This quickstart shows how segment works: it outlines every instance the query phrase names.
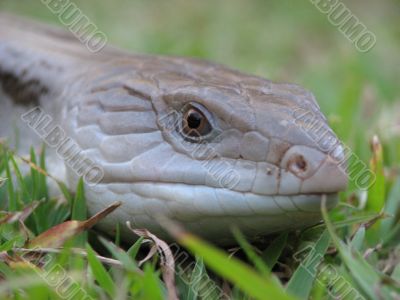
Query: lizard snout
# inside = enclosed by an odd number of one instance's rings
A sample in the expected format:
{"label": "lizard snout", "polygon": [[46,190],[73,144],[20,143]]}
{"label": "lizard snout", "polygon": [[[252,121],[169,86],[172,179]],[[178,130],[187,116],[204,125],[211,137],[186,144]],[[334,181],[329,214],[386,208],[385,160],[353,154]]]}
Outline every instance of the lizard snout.
{"label": "lizard snout", "polygon": [[343,190],[347,187],[348,177],[345,167],[341,163],[341,161],[336,159],[337,157],[341,157],[344,155],[336,152],[343,148],[339,147],[335,152],[335,158],[330,155],[328,154],[313,148],[305,146],[293,146],[286,152],[281,161],[281,168],[301,179],[300,193],[304,194],[309,193],[329,193],[336,192]]}

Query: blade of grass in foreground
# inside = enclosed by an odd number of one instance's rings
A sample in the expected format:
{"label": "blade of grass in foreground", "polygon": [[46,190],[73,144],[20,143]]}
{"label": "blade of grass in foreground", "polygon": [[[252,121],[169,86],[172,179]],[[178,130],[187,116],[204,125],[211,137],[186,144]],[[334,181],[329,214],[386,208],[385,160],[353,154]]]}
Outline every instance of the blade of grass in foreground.
{"label": "blade of grass in foreground", "polygon": [[366,210],[375,212],[379,213],[385,205],[385,180],[383,164],[383,152],[382,147],[379,140],[377,136],[373,136],[371,143],[372,153],[372,157],[370,161],[370,168],[373,174],[375,175],[372,179],[371,186],[368,190],[368,200],[366,204]]}
{"label": "blade of grass in foreground", "polygon": [[[190,281],[198,283],[199,282],[204,278],[208,278],[208,276],[205,269],[203,261],[200,257],[197,256],[195,265],[191,274]],[[193,284],[188,284],[188,289],[187,291],[186,300],[196,300],[198,299],[197,294],[198,294]]]}
{"label": "blade of grass in foreground", "polygon": [[[373,175],[375,175],[371,177],[370,183],[371,185],[368,190],[368,200],[366,203],[366,211],[370,211],[378,213],[381,212],[385,205],[385,201],[386,197],[385,193],[386,185],[384,172],[383,151],[379,138],[375,134],[371,141],[372,157],[370,160],[370,169]],[[377,243],[381,239],[380,232],[380,228],[381,220],[378,220],[375,224],[371,226],[367,232],[366,230],[366,240],[372,245]]]}
{"label": "blade of grass in foreground", "polygon": [[[87,213],[86,202],[84,194],[84,187],[83,180],[81,177],[80,179],[77,186],[75,197],[73,203],[71,217],[72,220],[79,220],[81,221],[86,219],[87,217]],[[79,235],[75,237],[75,240],[76,246],[83,246],[86,244],[87,240],[87,232],[83,231]]]}
{"label": "blade of grass in foreground", "polygon": [[313,286],[313,283],[318,274],[317,270],[318,266],[321,262],[325,253],[328,248],[330,240],[329,233],[326,229],[322,234],[319,239],[313,247],[309,247],[307,253],[306,257],[302,260],[299,266],[294,273],[287,285],[287,291],[294,295],[295,295],[302,299],[308,299]]}
{"label": "blade of grass in foreground", "polygon": [[384,212],[390,216],[390,217],[383,220],[381,222],[380,230],[381,236],[385,236],[391,229],[395,224],[396,219],[395,217],[398,210],[399,212],[400,204],[399,198],[400,192],[400,176],[398,176],[396,180],[395,179],[391,189],[384,208]]}
{"label": "blade of grass in foreground", "polygon": [[124,251],[113,243],[101,237],[99,237],[99,239],[103,245],[107,248],[110,253],[123,264],[124,269],[125,269],[131,272],[136,273],[140,272],[135,261],[130,257],[128,253]]}
{"label": "blade of grass in foreground", "polygon": [[268,277],[270,275],[270,271],[269,269],[263,260],[257,255],[253,249],[252,245],[250,245],[247,241],[244,236],[238,228],[234,227],[232,230],[234,236],[236,240],[245,253],[248,258],[253,264],[260,274],[261,273],[264,277]]}
{"label": "blade of grass in foreground", "polygon": [[281,234],[271,242],[271,244],[262,252],[261,256],[265,263],[266,263],[270,270],[274,267],[282,253],[283,250],[287,242],[288,233],[286,232]]}
{"label": "blade of grass in foreground", "polygon": [[7,186],[8,202],[8,210],[11,211],[16,211],[18,208],[18,202],[16,192],[14,188],[9,162],[9,158],[11,154],[7,151],[6,151],[4,156],[5,164],[6,178],[8,179],[6,182]]}
{"label": "blade of grass in foreground", "polygon": [[113,297],[115,292],[115,287],[114,282],[111,276],[107,271],[100,261],[98,259],[93,249],[87,244],[86,251],[87,249],[87,256],[89,265],[96,280],[103,289],[108,293],[110,297]]}
{"label": "blade of grass in foreground", "polygon": [[[386,289],[381,289],[377,290],[383,279],[380,275],[362,256],[356,249],[352,249],[339,239],[329,218],[326,206],[326,199],[323,199],[322,206],[322,215],[332,240],[340,255],[344,264],[347,268],[362,292],[366,296],[370,299],[376,299],[377,295],[377,292],[381,292],[383,299],[390,299]],[[359,292],[355,290],[355,292]]]}
{"label": "blade of grass in foreground", "polygon": [[[47,199],[49,198],[49,194],[46,180],[46,176],[42,173],[39,173],[39,194],[46,198]],[[44,170],[46,170],[46,160],[45,158],[46,152],[44,144],[43,146],[40,153],[39,160],[39,167]]]}
{"label": "blade of grass in foreground", "polygon": [[144,275],[142,284],[143,284],[141,287],[142,299],[148,299],[161,300],[166,298],[163,296],[163,292],[159,284],[158,275],[157,273],[150,264],[145,264],[144,271]]}
{"label": "blade of grass in foreground", "polygon": [[136,257],[139,251],[141,246],[144,239],[144,237],[139,237],[137,241],[128,249],[127,253],[132,259],[136,259]]}
{"label": "blade of grass in foreground", "polygon": [[[40,181],[39,177],[39,173],[32,165],[31,167],[31,171],[32,189],[32,199],[38,199],[39,197],[39,181]],[[30,161],[31,161],[33,165],[37,166],[37,164],[36,155],[33,147],[30,147]]]}
{"label": "blade of grass in foreground", "polygon": [[251,297],[255,299],[264,299],[283,300],[296,299],[286,293],[284,289],[277,284],[270,276],[266,278],[255,271],[247,265],[235,258],[229,258],[226,253],[195,236],[186,232],[176,224],[168,220],[162,220],[165,229],[169,231],[172,236],[176,238],[178,242],[191,251],[203,258],[206,265],[215,272],[226,279],[246,293]]}

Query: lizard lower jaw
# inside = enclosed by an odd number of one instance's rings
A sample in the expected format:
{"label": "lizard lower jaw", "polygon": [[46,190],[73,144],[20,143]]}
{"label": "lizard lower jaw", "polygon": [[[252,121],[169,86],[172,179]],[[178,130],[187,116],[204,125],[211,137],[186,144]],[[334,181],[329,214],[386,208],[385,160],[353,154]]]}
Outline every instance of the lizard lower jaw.
{"label": "lizard lower jaw", "polygon": [[123,205],[108,217],[99,225],[102,230],[110,233],[114,232],[117,222],[121,225],[122,236],[125,240],[132,241],[137,238],[126,228],[125,223],[129,220],[134,228],[146,228],[162,238],[169,238],[162,227],[155,220],[156,214],[161,214],[179,222],[189,231],[221,244],[228,244],[232,240],[231,229],[232,225],[238,226],[250,241],[260,236],[280,231],[298,229],[318,223],[321,219],[321,205],[322,197],[326,195],[328,209],[335,206],[338,198],[336,193],[324,194],[279,195],[271,196],[235,192],[221,189],[217,192],[212,188],[197,187],[174,184],[158,184],[150,188],[149,184],[133,185],[110,184],[86,190],[88,206],[91,215],[117,200],[122,201]]}

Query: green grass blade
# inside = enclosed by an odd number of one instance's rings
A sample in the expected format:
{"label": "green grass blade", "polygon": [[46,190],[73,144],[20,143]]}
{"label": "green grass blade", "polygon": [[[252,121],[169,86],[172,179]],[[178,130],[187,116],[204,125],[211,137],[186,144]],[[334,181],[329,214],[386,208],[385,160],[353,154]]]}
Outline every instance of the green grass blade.
{"label": "green grass blade", "polygon": [[336,234],[331,222],[329,219],[326,207],[327,206],[323,205],[322,212],[324,220],[333,242],[337,249],[344,263],[348,269],[354,280],[360,288],[364,295],[370,299],[376,299],[376,292],[373,288],[379,286],[381,279],[377,272],[373,268],[372,266],[368,264],[362,256],[361,256],[354,248],[352,252],[349,247],[342,242]]}
{"label": "green grass blade", "polygon": [[136,259],[136,257],[139,251],[143,241],[144,237],[139,237],[133,245],[129,248],[127,252],[129,256],[133,259]]}
{"label": "green grass blade", "polygon": [[[39,173],[38,178],[39,176],[38,184],[39,182],[39,189],[38,187],[40,197],[43,198],[48,199],[49,197],[48,189],[47,184],[47,178],[45,174]],[[46,150],[45,145],[42,146],[44,147],[42,147],[39,159],[39,166],[42,170],[46,170],[46,158],[45,160]]]}
{"label": "green grass blade", "polygon": [[274,267],[282,253],[282,252],[286,245],[287,241],[288,234],[286,232],[281,234],[273,240],[269,246],[262,252],[261,256],[265,263],[266,263],[270,270]]}
{"label": "green grass blade", "polygon": [[[13,167],[14,172],[18,183],[19,189],[23,190],[22,191],[22,197],[23,203],[28,203],[32,201],[33,200],[26,185],[21,172],[13,156],[10,156],[9,159]],[[40,199],[36,199],[34,200],[38,200]]]}
{"label": "green grass blade", "polygon": [[10,168],[9,162],[10,160],[10,155],[13,155],[7,151],[6,151],[4,155],[6,176],[8,180],[6,181],[8,198],[8,210],[11,211],[17,211],[19,208],[19,206],[17,194],[14,188],[13,180],[12,175]]}
{"label": "green grass blade", "polygon": [[400,175],[394,182],[386,201],[384,209],[384,212],[391,217],[389,217],[381,221],[380,232],[382,236],[386,235],[391,229],[394,225],[396,220],[395,219],[397,213],[400,209],[400,203],[399,199],[400,191]]}
{"label": "green grass blade", "polygon": [[247,242],[245,238],[238,228],[234,227],[232,230],[234,236],[236,240],[245,253],[247,257],[253,264],[256,268],[262,275],[267,277],[270,275],[270,271],[268,267],[264,262],[254,251],[251,245]]}
{"label": "green grass blade", "polygon": [[[72,208],[71,217],[72,220],[86,220],[87,218],[87,213],[86,202],[84,192],[84,185],[83,180],[84,179],[80,178],[79,182],[78,182]],[[80,233],[75,239],[77,245],[84,246],[87,241],[87,231]]]}
{"label": "green grass blade", "polygon": [[165,299],[164,294],[163,296],[163,291],[159,283],[157,272],[154,271],[153,267],[149,264],[145,264],[143,281],[143,285],[141,289],[142,297],[142,299],[149,299],[160,300]]}
{"label": "green grass blade", "polygon": [[111,298],[114,296],[115,288],[115,286],[113,280],[102,264],[97,257],[96,254],[92,248],[88,245],[86,246],[88,262],[93,274],[93,275],[100,286],[100,287],[106,291]]}
{"label": "green grass blade", "polygon": [[195,288],[206,275],[207,277],[206,273],[204,263],[202,259],[200,257],[196,256],[196,262],[190,277],[190,283],[188,287],[187,295],[185,299],[188,300],[197,300],[198,298],[198,293]]}
{"label": "green grass blade", "polygon": [[[32,191],[32,199],[36,199],[37,200],[39,196],[39,188],[40,184],[39,173],[35,168],[31,166],[30,172],[31,171]],[[37,165],[36,155],[33,147],[31,147],[30,150],[30,161],[35,165]]]}
{"label": "green grass blade", "polygon": [[287,291],[292,294],[302,299],[308,299],[312,289],[313,283],[316,278],[318,274],[318,268],[329,245],[330,239],[329,233],[326,229],[320,237],[315,246],[311,246],[307,248],[307,253],[306,257],[302,260],[300,264],[289,281],[287,285]]}
{"label": "green grass blade", "polygon": [[357,231],[353,238],[351,242],[351,247],[356,250],[361,251],[362,249],[365,238],[365,234],[366,230],[365,231],[365,226],[361,226]]}
{"label": "green grass blade", "polygon": [[99,238],[102,243],[114,257],[122,263],[124,268],[129,271],[135,273],[137,273],[138,269],[136,262],[129,256],[129,254],[124,251],[111,242],[101,237]]}
{"label": "green grass blade", "polygon": [[186,233],[182,233],[175,236],[181,244],[197,255],[201,256],[206,264],[215,272],[225,278],[250,296],[255,299],[272,299],[276,300],[291,299],[295,299],[286,293],[283,288],[278,285],[271,277],[266,278],[258,274],[248,266],[242,262],[234,258],[229,258],[226,253],[193,235]]}
{"label": "green grass blade", "polygon": [[370,169],[375,175],[374,181],[371,186],[368,190],[368,200],[366,204],[366,210],[379,213],[384,206],[385,202],[385,181],[383,161],[383,151],[380,142],[377,137],[374,137],[372,141],[372,148],[373,152],[372,154],[372,158],[370,162]]}
{"label": "green grass blade", "polygon": [[391,275],[391,278],[399,282],[400,282],[400,264],[398,264],[393,271]]}
{"label": "green grass blade", "polygon": [[84,193],[84,185],[83,180],[81,177],[77,185],[76,192],[72,208],[71,219],[76,220],[86,220],[87,216],[87,211],[85,198]]}

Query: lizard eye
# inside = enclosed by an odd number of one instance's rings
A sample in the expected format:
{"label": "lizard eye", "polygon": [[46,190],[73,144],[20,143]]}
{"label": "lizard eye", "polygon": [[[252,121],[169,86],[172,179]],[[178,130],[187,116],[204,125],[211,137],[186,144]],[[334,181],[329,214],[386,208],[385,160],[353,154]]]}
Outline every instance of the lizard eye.
{"label": "lizard eye", "polygon": [[210,116],[208,112],[202,105],[196,103],[191,103],[186,105],[183,111],[182,128],[182,132],[183,136],[191,141],[198,141],[210,134],[213,128],[209,120]]}

